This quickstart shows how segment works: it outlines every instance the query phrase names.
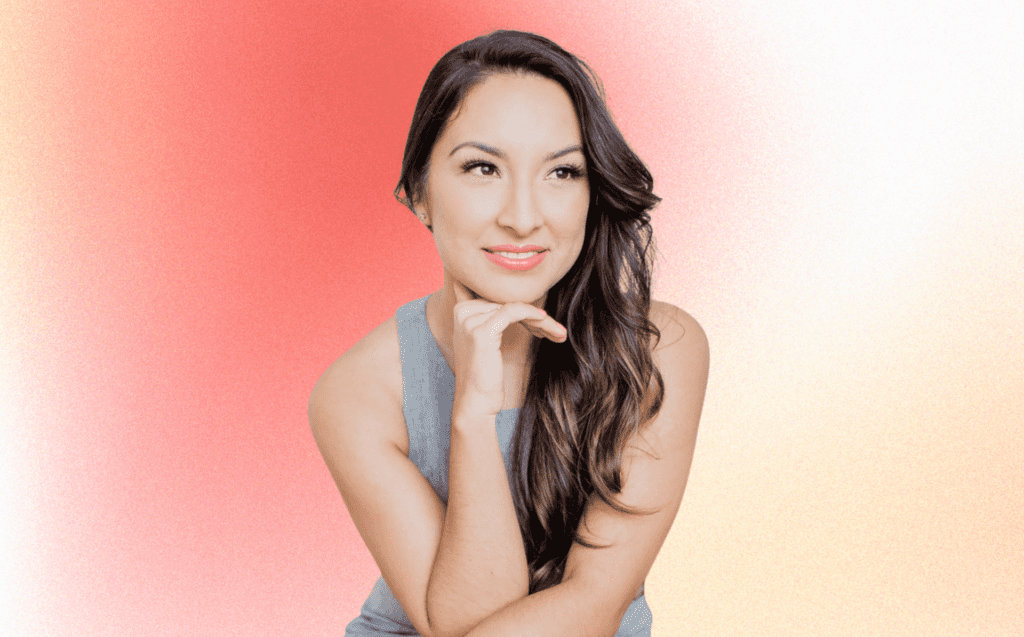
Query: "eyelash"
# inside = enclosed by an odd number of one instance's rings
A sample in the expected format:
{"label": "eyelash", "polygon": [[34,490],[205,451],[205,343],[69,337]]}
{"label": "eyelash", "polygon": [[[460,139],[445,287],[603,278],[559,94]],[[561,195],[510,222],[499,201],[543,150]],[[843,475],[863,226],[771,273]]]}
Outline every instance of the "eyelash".
{"label": "eyelash", "polygon": [[574,164],[568,164],[557,167],[554,171],[563,170],[568,171],[568,180],[573,180],[578,179],[584,176],[584,170],[582,166]]}
{"label": "eyelash", "polygon": [[[463,172],[467,173],[474,169],[478,167],[489,167],[495,170],[493,172],[497,172],[496,167],[491,163],[479,160],[467,160],[461,167]],[[490,176],[489,174],[484,176]]]}
{"label": "eyelash", "polygon": [[[568,172],[568,177],[565,181],[573,180],[581,178],[584,174],[584,170],[582,166],[574,164],[567,164],[556,167],[554,171],[564,170]],[[494,170],[493,174],[483,176],[491,176],[498,171],[492,163],[475,159],[469,160],[462,164],[461,169],[465,174],[476,168],[486,166]]]}

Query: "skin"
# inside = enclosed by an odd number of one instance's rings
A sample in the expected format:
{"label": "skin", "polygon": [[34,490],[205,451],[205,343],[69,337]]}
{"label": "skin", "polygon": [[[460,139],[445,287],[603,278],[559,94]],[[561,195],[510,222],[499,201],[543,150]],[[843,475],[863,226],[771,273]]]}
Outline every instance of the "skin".
{"label": "skin", "polygon": [[[571,269],[583,247],[589,198],[579,127],[572,103],[560,85],[541,76],[492,75],[470,92],[432,149],[426,192],[415,205],[416,214],[431,230],[444,267],[444,287],[430,297],[427,307],[428,322],[457,378],[481,379],[493,365],[494,357],[468,372],[452,345],[467,339],[455,339],[453,317],[457,303],[467,303],[461,312],[473,314],[506,306],[505,312],[515,312],[520,321],[503,324],[501,352],[505,367],[506,395],[502,409],[521,405],[527,354],[531,336],[562,342],[566,328],[541,312],[532,312],[525,306],[542,307],[548,291]],[[527,272],[508,271],[486,259],[483,248],[503,244],[541,246],[547,249],[543,263]],[[502,158],[470,144],[478,144],[502,153]],[[551,160],[548,156],[576,148]],[[481,298],[492,304],[469,302]]]}
{"label": "skin", "polygon": [[[494,75],[470,91],[432,150],[426,192],[416,201],[416,213],[431,229],[445,268],[444,286],[427,301],[428,325],[456,376],[449,463],[449,501],[445,507],[408,457],[409,445],[402,409],[402,381],[395,319],[391,318],[346,352],[320,379],[310,400],[310,420],[315,436],[355,524],[388,583],[418,631],[429,637],[456,635],[613,635],[667,535],[682,497],[690,465],[707,378],[708,348],[702,329],[688,314],[670,305],[654,302],[651,317],[663,337],[652,353],[666,385],[661,413],[630,441],[623,456],[623,504],[656,511],[648,516],[623,515],[594,500],[583,514],[588,540],[610,546],[602,549],[571,548],[562,584],[528,597],[528,570],[495,431],[497,410],[521,404],[532,338],[564,342],[564,328],[540,310],[548,291],[572,266],[583,244],[589,192],[582,152],[571,150],[554,159],[551,155],[580,145],[578,122],[568,96],[556,82],[533,75]],[[488,261],[481,249],[505,243],[541,245],[550,251],[539,267],[523,272],[508,271]],[[482,144],[498,153],[488,153],[466,143]]]}

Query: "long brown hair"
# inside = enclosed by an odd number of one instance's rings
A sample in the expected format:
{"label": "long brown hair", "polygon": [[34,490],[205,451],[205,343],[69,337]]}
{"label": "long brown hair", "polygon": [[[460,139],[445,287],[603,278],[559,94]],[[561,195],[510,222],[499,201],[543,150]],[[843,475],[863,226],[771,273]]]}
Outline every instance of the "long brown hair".
{"label": "long brown hair", "polygon": [[661,335],[649,319],[652,245],[649,211],[661,200],[653,192],[653,179],[647,168],[629,147],[607,112],[599,80],[586,64],[551,41],[535,34],[513,31],[497,31],[455,46],[432,68],[418,100],[404,154],[401,177],[394,195],[409,208],[423,192],[431,150],[468,90],[494,73],[533,73],[559,82],[572,100],[579,121],[591,195],[584,246],[574,266],[548,293],[545,310],[568,328],[568,347],[541,339],[536,343],[526,396],[512,444],[512,493],[530,568],[530,593],[545,589],[561,582],[569,550],[574,542],[593,547],[578,532],[585,506],[594,495],[621,512],[642,513],[615,500],[622,487],[621,462],[627,441],[659,411],[664,393],[662,378],[652,360],[651,347]]}

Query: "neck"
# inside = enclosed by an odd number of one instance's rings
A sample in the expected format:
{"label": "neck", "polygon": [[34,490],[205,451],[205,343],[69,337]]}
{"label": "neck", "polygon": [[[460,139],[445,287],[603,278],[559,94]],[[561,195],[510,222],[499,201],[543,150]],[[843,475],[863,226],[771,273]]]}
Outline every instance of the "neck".
{"label": "neck", "polygon": [[[444,285],[428,298],[426,310],[428,322],[442,353],[450,365],[454,370],[453,325],[453,316],[456,297],[451,280],[446,275]],[[525,367],[534,338],[520,323],[514,323],[507,328],[502,335],[501,352],[506,365],[515,364]],[[533,304],[543,307],[543,300]]]}

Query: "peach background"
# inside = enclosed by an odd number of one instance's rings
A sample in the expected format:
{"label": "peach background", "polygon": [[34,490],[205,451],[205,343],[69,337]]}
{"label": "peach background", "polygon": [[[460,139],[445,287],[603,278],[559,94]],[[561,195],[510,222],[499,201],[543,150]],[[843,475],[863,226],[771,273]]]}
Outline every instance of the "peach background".
{"label": "peach background", "polygon": [[338,635],[377,575],[315,448],[304,417],[307,392],[328,363],[400,305],[437,287],[441,270],[428,235],[391,196],[416,95],[432,63],[453,44],[498,27],[542,32],[588,60],[603,77],[616,120],[652,170],[664,202],[654,215],[661,254],[656,296],[687,308],[703,322],[712,343],[712,376],[685,505],[647,583],[657,635],[1012,635],[1024,624],[1024,152],[1024,16],[1020,2],[698,2],[672,4],[525,2],[512,9],[461,1],[346,3],[117,2],[50,3],[13,0],[0,15],[0,552],[0,633],[11,635]]}

